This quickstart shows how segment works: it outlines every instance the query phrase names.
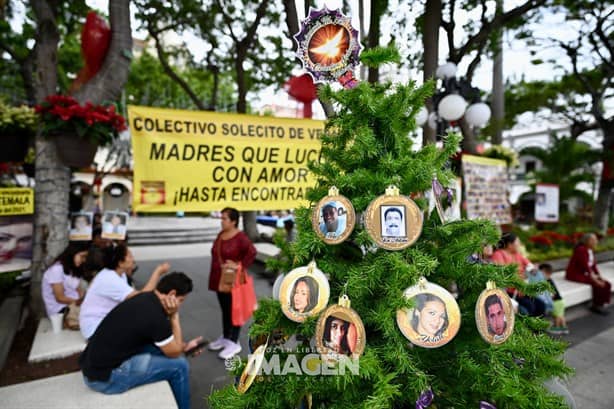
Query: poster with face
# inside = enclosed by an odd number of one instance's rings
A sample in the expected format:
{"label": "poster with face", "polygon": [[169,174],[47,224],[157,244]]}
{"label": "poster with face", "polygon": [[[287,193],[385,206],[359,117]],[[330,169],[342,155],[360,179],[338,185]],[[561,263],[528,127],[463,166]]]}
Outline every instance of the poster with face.
{"label": "poster with face", "polygon": [[115,240],[125,240],[127,229],[127,224],[129,216],[127,212],[107,211],[103,213],[102,224],[102,232],[101,237],[103,238]]}
{"label": "poster with face", "polygon": [[397,323],[403,335],[416,345],[427,348],[435,348],[445,345],[454,338],[460,327],[460,310],[453,296],[445,289],[422,278],[418,284],[407,289],[404,294],[405,298],[413,301],[414,308],[397,310]]}
{"label": "poster with face", "polygon": [[506,292],[500,289],[492,288],[482,292],[476,303],[475,317],[476,319],[476,325],[480,334],[485,341],[492,344],[500,344],[506,341],[511,335],[513,331],[515,320],[515,316],[512,303]]}
{"label": "poster with face", "polygon": [[353,231],[355,223],[355,214],[354,209],[350,201],[344,197],[336,194],[327,196],[320,200],[313,210],[312,217],[312,226],[317,235],[328,244],[338,244],[346,240]]}
{"label": "poster with face", "polygon": [[370,236],[377,245],[379,247],[390,250],[400,250],[410,246],[417,240],[421,233],[423,222],[423,216],[421,211],[414,201],[407,197],[399,194],[398,188],[391,186],[387,190],[385,195],[380,196],[372,201],[367,208],[365,212],[365,226]]}
{"label": "poster with face", "polygon": [[0,272],[6,272],[29,269],[31,263],[32,253],[33,219],[33,215],[22,215],[18,216],[4,216],[0,217]]}
{"label": "poster with face", "polygon": [[72,213],[70,218],[69,241],[87,241],[92,240],[92,230],[93,212],[81,212],[79,213]]}
{"label": "poster with face", "polygon": [[340,305],[333,305],[320,315],[316,328],[316,334],[315,338],[317,347],[320,354],[336,358],[340,356],[346,356],[356,360],[364,351],[366,340],[366,333],[362,321],[357,313],[351,308]]}
{"label": "poster with face", "polygon": [[330,287],[325,275],[321,271],[317,269],[314,262],[306,266],[300,267],[293,270],[284,277],[280,287],[279,294],[282,310],[287,317],[296,322],[302,322],[308,317],[316,315],[324,309],[327,305],[330,293]]}
{"label": "poster with face", "polygon": [[405,206],[390,206],[382,205],[380,208],[381,216],[380,214],[382,225],[381,227],[382,231],[382,237],[403,238],[407,236],[406,233],[405,218],[406,220],[405,210]]}

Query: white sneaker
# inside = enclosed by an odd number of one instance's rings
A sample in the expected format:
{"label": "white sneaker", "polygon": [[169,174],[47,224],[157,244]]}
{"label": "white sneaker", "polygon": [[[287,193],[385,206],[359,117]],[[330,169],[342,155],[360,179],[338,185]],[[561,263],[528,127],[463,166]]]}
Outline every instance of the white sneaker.
{"label": "white sneaker", "polygon": [[219,337],[219,338],[209,344],[208,347],[209,350],[216,351],[221,349],[226,348],[227,344],[232,341],[227,339],[222,336]]}
{"label": "white sneaker", "polygon": [[240,345],[240,344],[227,340],[228,344],[226,346],[218,355],[218,357],[224,360],[228,359],[239,353],[242,349]]}

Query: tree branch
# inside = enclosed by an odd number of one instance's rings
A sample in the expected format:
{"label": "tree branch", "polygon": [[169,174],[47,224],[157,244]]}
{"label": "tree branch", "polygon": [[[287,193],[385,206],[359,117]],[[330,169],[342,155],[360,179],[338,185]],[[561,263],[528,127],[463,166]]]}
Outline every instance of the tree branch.
{"label": "tree branch", "polygon": [[194,103],[200,110],[208,110],[203,103],[183,78],[180,77],[173,69],[168,62],[168,59],[160,40],[156,33],[150,32],[150,34],[154,40],[159,60],[165,73],[182,88]]}
{"label": "tree branch", "polygon": [[467,54],[485,39],[487,41],[490,34],[494,29],[505,26],[511,21],[521,16],[527,12],[540,6],[546,3],[546,0],[528,0],[527,2],[505,13],[495,16],[492,21],[484,23],[478,32],[474,36],[470,37],[464,45],[455,52],[456,62],[458,63],[463,56]]}

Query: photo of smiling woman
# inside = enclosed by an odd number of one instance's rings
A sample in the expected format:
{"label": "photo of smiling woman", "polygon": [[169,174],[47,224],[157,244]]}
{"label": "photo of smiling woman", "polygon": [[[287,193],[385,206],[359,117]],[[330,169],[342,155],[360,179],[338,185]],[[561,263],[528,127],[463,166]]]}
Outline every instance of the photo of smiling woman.
{"label": "photo of smiling woman", "polygon": [[293,287],[291,298],[291,303],[292,309],[298,313],[306,313],[312,310],[317,305],[319,293],[317,282],[312,278],[308,276],[303,276],[296,280]]}
{"label": "photo of smiling woman", "polygon": [[422,342],[429,343],[434,343],[442,340],[449,323],[445,304],[442,299],[435,295],[426,293],[427,294],[419,294],[415,297],[416,307],[413,311],[411,321],[411,325],[414,330],[421,338]]}

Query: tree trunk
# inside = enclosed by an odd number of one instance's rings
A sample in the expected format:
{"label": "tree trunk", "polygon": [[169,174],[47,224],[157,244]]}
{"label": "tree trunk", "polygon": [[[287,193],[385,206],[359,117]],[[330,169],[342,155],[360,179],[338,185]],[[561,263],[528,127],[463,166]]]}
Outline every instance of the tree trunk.
{"label": "tree trunk", "polygon": [[[381,17],[387,8],[388,4],[388,1],[381,0],[371,2],[371,6],[370,21],[367,48],[372,49],[379,46],[380,32],[380,25]],[[368,72],[368,83],[377,83],[379,80],[379,69],[376,67],[369,67]]]}
{"label": "tree trunk", "polygon": [[[39,131],[36,138],[35,146],[36,152],[35,203],[32,271],[30,291],[31,295],[31,310],[37,316],[43,316],[45,310],[40,290],[43,272],[63,250],[68,240],[68,195],[70,184],[70,171],[60,161],[53,141],[42,136]],[[37,23],[36,68],[35,82],[36,99],[39,103],[47,96],[55,92],[57,85],[57,51],[60,38],[56,21],[57,7],[42,0],[33,0],[32,6]]]}
{"label": "tree trunk", "polygon": [[[438,65],[438,55],[439,29],[441,22],[442,5],[440,0],[427,0],[425,8],[423,34],[422,38],[424,54],[424,60],[423,77],[425,82],[435,77],[436,70]],[[436,131],[429,127],[427,122],[423,127],[423,145],[431,144],[436,142]],[[435,111],[431,97],[425,103],[429,113]]]}
{"label": "tree trunk", "polygon": [[[603,143],[602,158],[603,168],[600,180],[598,195],[593,212],[593,227],[602,233],[606,232],[608,225],[614,192],[614,120],[604,121],[602,126],[603,136]],[[609,165],[606,171],[606,163]]]}
{"label": "tree trunk", "polygon": [[[36,140],[36,155],[35,216],[31,288],[31,309],[38,316],[45,314],[40,290],[43,272],[63,250],[68,242],[68,222],[70,179],[70,170],[61,163],[54,142],[38,133]],[[112,34],[111,44],[103,65],[98,74],[81,88],[76,96],[77,100],[98,103],[107,100],[117,100],[128,75],[132,42],[129,9],[129,0],[111,0],[109,5]],[[57,51],[60,38],[56,19],[57,11],[53,3],[42,0],[33,0],[32,5],[37,23],[36,66],[36,99],[40,102],[47,96],[57,92]]]}
{"label": "tree trunk", "polygon": [[[492,143],[499,146],[502,142],[502,135],[505,111],[504,104],[504,98],[503,61],[502,38],[502,29],[495,31],[496,38],[494,41],[496,49],[493,65],[493,81],[492,104],[492,127],[493,131],[492,138]],[[503,13],[503,0],[497,0],[497,13]]]}

